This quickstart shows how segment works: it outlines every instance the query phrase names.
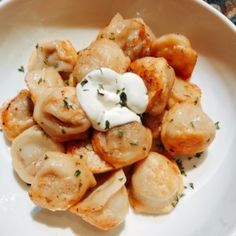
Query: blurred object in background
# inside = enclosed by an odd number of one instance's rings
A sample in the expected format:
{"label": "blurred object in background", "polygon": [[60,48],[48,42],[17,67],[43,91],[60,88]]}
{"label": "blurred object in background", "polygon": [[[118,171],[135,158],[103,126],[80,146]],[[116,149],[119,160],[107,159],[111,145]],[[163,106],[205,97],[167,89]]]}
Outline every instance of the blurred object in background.
{"label": "blurred object in background", "polygon": [[221,12],[227,17],[236,25],[236,0],[204,0]]}

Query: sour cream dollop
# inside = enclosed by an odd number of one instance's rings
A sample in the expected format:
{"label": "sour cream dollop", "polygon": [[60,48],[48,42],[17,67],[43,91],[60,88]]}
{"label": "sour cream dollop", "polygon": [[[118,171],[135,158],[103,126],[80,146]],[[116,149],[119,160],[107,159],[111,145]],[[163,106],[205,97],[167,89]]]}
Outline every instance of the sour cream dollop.
{"label": "sour cream dollop", "polygon": [[122,74],[120,74],[108,68],[99,68],[88,73],[78,85],[77,83],[77,97],[83,109],[92,123],[93,128],[100,131],[104,131],[113,127],[134,121],[141,122],[139,114],[145,112],[148,102],[147,89],[142,79],[136,74],[129,72]]}

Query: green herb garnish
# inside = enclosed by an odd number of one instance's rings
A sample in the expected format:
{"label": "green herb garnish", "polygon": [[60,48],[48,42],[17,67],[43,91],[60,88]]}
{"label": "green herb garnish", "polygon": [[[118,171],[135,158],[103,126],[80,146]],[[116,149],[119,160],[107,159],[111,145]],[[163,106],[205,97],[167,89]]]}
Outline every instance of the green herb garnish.
{"label": "green herb garnish", "polygon": [[132,142],[132,141],[128,143],[132,146],[138,146],[138,142]]}
{"label": "green herb garnish", "polygon": [[65,108],[69,110],[69,109],[73,109],[73,107],[71,103],[69,102],[68,97],[65,97],[63,100],[64,106]]}
{"label": "green herb garnish", "polygon": [[184,168],[182,160],[178,159],[176,160],[176,164],[177,164],[182,175],[187,176],[187,175]]}
{"label": "green herb garnish", "polygon": [[195,156],[195,157],[200,158],[204,152],[198,152],[200,153],[196,153]]}
{"label": "green herb garnish", "polygon": [[97,94],[100,96],[104,96],[104,92],[103,94],[100,90],[99,92],[99,89],[97,89]]}
{"label": "green herb garnish", "polygon": [[66,134],[66,132],[62,127],[61,132],[62,134]]}
{"label": "green herb garnish", "polygon": [[194,184],[193,183],[189,183],[189,185],[193,190],[194,188]]}
{"label": "green herb garnish", "polygon": [[19,73],[20,72],[24,72],[25,71],[23,66],[20,66],[20,68],[18,68]]}
{"label": "green herb garnish", "polygon": [[109,129],[110,125],[110,123],[107,119],[105,122],[105,129]]}
{"label": "green herb garnish", "polygon": [[197,104],[199,100],[198,96],[194,102],[194,105],[198,105]]}
{"label": "green herb garnish", "polygon": [[127,96],[125,92],[121,92],[120,95],[120,103],[118,103],[122,106],[127,106]]}
{"label": "green herb garnish", "polygon": [[117,136],[119,136],[117,137],[121,139],[123,137],[124,133],[122,130],[118,130]]}
{"label": "green herb garnish", "polygon": [[77,177],[81,174],[81,171],[79,169],[75,171],[74,176]]}
{"label": "green herb garnish", "polygon": [[38,85],[43,82],[43,79],[41,77],[38,81]]}
{"label": "green herb garnish", "polygon": [[219,130],[220,129],[219,122],[218,120],[216,123],[215,121],[215,126],[216,130]]}
{"label": "green herb garnish", "polygon": [[80,84],[82,87],[89,82],[87,81],[89,80],[85,79],[81,81]]}

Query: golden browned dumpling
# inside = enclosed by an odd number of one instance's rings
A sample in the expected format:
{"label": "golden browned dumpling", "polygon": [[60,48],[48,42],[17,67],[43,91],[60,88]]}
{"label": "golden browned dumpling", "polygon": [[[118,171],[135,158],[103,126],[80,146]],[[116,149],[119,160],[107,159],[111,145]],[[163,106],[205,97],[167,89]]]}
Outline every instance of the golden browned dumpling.
{"label": "golden browned dumpling", "polygon": [[135,211],[142,213],[151,214],[161,214],[170,212],[173,208],[183,190],[183,182],[182,177],[178,168],[176,164],[168,159],[164,156],[155,152],[151,152],[146,159],[143,160],[136,164],[135,167],[131,182],[130,192],[129,196],[130,202],[133,207]]}
{"label": "golden browned dumpling", "polygon": [[126,178],[123,171],[119,170],[120,171],[115,172],[102,184],[95,189],[86,197],[80,202],[71,208],[70,207],[70,211],[80,216],[82,219],[100,229],[105,230],[109,230],[114,228],[121,224],[124,220],[128,212],[129,204],[127,191],[124,185],[126,181]]}
{"label": "golden browned dumpling", "polygon": [[192,103],[195,105],[200,105],[201,99],[201,92],[200,88],[196,85],[192,83],[176,78],[168,100],[168,108],[170,108],[176,104],[177,103],[187,102]]}
{"label": "golden browned dumpling", "polygon": [[29,89],[31,94],[31,99],[33,100],[34,104],[35,102],[44,91],[45,89],[49,88],[64,87],[64,83],[61,77],[54,67],[49,67],[47,68],[45,68],[38,70],[31,71],[26,74],[25,79],[26,84]]}
{"label": "golden browned dumpling", "polygon": [[15,138],[21,133],[28,128],[34,125],[35,123],[33,119],[33,110],[34,106],[30,97],[30,94],[28,90],[21,90],[20,93],[9,102],[5,104],[1,110],[1,120],[3,131],[6,136],[8,140],[12,141]]}
{"label": "golden browned dumpling", "polygon": [[137,122],[134,122],[115,127],[111,129],[106,132],[101,132],[95,131],[92,138],[92,144],[95,151],[99,155],[106,161],[115,167],[118,168],[133,164],[135,162],[145,158],[147,156],[152,144],[152,135],[150,130],[141,124]]}
{"label": "golden browned dumpling", "polygon": [[197,60],[197,53],[191,46],[190,42],[184,35],[178,34],[166,34],[155,40],[152,47],[152,55],[156,57],[164,57],[168,62],[174,69],[177,75],[182,78],[185,79],[189,78],[191,75]]}
{"label": "golden browned dumpling", "polygon": [[215,136],[215,126],[213,122],[202,110],[199,106],[189,103],[181,103],[173,106],[166,114],[163,120],[161,130],[161,139],[164,146],[166,150],[170,153],[174,154],[178,154],[186,156],[192,156],[196,154],[205,150],[210,144],[213,140]]}
{"label": "golden browned dumpling", "polygon": [[125,56],[123,52],[116,43],[107,39],[100,39],[90,44],[90,46],[84,49],[79,52],[77,62],[73,72],[73,76],[75,80],[77,83],[81,81],[84,77],[87,74],[93,70],[102,67],[106,67],[111,69],[119,73],[123,73],[127,71],[127,67],[128,68],[130,63],[130,59],[126,56]]}
{"label": "golden browned dumpling", "polygon": [[72,155],[77,155],[80,159],[84,160],[84,161],[90,170],[95,174],[102,173],[113,170],[115,168],[101,158],[93,149],[93,148],[90,142],[88,141],[76,141],[69,143],[67,149],[67,153],[74,154]]}
{"label": "golden browned dumpling", "polygon": [[36,47],[31,56],[28,65],[28,70],[31,71],[45,68],[50,67],[54,67],[58,72],[71,73],[76,63],[77,57],[77,53],[76,51],[70,42],[71,41],[65,40],[54,40],[54,41],[42,43],[37,44]]}
{"label": "golden browned dumpling", "polygon": [[69,208],[73,205],[80,201],[80,200],[85,194],[88,189],[96,185],[96,181],[91,171],[89,170],[84,162],[78,158],[77,159],[73,156],[69,154],[65,154],[58,152],[46,152],[45,155],[44,162],[41,168],[37,173],[33,181],[29,190],[29,195],[31,199],[35,204],[39,206],[53,211],[60,210],[65,210]]}
{"label": "golden browned dumpling", "polygon": [[62,88],[51,88],[44,91],[36,102],[34,111],[33,116],[36,121],[50,137],[59,142],[67,141],[77,139],[82,135],[88,130],[90,126],[90,122],[81,107],[76,96],[76,89],[73,87],[64,87]]}
{"label": "golden browned dumpling", "polygon": [[167,61],[163,58],[146,57],[137,60],[131,63],[130,67],[131,71],[139,75],[143,80],[146,86],[148,91],[149,101],[148,106],[146,112],[147,112],[154,116],[159,115],[163,112],[167,104],[170,92],[173,86],[175,78],[175,74],[173,69],[168,65]]}
{"label": "golden browned dumpling", "polygon": [[19,135],[14,139],[12,143],[11,150],[12,162],[14,169],[20,178],[25,182],[31,184],[33,181],[39,169],[41,168],[43,160],[45,159],[45,154],[47,151],[51,151],[64,152],[64,148],[63,145],[55,142],[45,133],[43,131],[38,125],[35,125],[30,128],[26,130]]}
{"label": "golden browned dumpling", "polygon": [[155,37],[148,26],[144,22],[141,18],[124,19],[120,14],[116,14],[111,21],[110,24],[99,32],[98,39],[104,38],[108,39],[117,43],[127,56],[129,56],[132,61],[138,58],[150,55],[151,51],[151,46],[153,41]]}

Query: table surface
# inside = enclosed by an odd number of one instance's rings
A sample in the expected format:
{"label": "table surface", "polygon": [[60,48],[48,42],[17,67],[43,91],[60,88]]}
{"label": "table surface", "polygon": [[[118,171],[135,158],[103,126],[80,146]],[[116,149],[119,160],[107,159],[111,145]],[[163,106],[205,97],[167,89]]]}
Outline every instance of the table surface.
{"label": "table surface", "polygon": [[[228,18],[236,25],[236,0],[203,0],[206,2],[210,4],[210,5],[218,10]],[[0,0],[0,2],[3,1],[5,0]]]}
{"label": "table surface", "polygon": [[236,25],[236,0],[204,0],[221,12],[227,17]]}

